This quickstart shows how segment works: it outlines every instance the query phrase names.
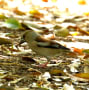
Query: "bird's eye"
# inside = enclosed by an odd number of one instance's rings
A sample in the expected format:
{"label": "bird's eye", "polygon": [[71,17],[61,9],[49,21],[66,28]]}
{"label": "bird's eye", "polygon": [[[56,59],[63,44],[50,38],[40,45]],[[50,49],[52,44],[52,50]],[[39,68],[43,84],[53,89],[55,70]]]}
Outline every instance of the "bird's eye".
{"label": "bird's eye", "polygon": [[26,36],[26,34],[23,34],[22,37],[24,40]]}
{"label": "bird's eye", "polygon": [[25,35],[23,35],[22,38],[25,38]]}

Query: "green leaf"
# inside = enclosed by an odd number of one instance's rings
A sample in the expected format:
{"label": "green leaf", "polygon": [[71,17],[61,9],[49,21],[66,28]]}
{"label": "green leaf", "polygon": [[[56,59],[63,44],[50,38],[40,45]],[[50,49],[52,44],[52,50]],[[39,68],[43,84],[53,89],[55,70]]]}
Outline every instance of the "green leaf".
{"label": "green leaf", "polygon": [[4,15],[0,14],[0,19],[6,19],[8,18]]}
{"label": "green leaf", "polygon": [[89,49],[86,49],[82,51],[85,53],[89,53]]}
{"label": "green leaf", "polygon": [[66,28],[62,28],[58,30],[56,30],[54,31],[56,36],[59,37],[65,37],[69,35],[69,30]]}
{"label": "green leaf", "polygon": [[4,24],[4,26],[6,26],[8,28],[14,29],[18,29],[22,28],[21,24],[14,18],[9,18],[8,20],[7,18]]}

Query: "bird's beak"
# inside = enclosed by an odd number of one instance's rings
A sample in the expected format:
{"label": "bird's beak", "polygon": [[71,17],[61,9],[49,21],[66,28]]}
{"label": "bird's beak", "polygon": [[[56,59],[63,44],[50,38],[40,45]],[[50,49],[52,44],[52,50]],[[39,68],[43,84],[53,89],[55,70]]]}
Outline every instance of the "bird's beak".
{"label": "bird's beak", "polygon": [[24,43],[25,41],[22,37],[19,43],[20,44]]}

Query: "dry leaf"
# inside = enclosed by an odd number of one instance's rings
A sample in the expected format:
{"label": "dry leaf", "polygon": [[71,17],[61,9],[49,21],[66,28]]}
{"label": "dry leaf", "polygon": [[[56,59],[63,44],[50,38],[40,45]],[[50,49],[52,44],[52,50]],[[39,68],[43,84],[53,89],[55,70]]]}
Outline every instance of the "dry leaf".
{"label": "dry leaf", "polygon": [[84,67],[84,73],[89,73],[89,66],[88,65]]}
{"label": "dry leaf", "polygon": [[77,32],[71,32],[69,33],[73,36],[75,36],[79,35],[79,32],[75,31]]}
{"label": "dry leaf", "polygon": [[44,2],[48,2],[48,0],[41,0]]}
{"label": "dry leaf", "polygon": [[41,72],[35,69],[34,69],[31,68],[27,70],[31,73],[28,74],[31,76],[37,76],[41,75]]}
{"label": "dry leaf", "polygon": [[80,54],[78,55],[83,55],[83,49],[74,48],[73,46],[73,48],[74,52]]}
{"label": "dry leaf", "polygon": [[63,70],[56,69],[52,69],[51,71],[50,69],[50,74],[53,75],[64,75],[67,74],[62,71]]}
{"label": "dry leaf", "polygon": [[35,60],[28,56],[24,56],[23,55],[22,60],[27,61],[31,63],[37,63]]}
{"label": "dry leaf", "polygon": [[54,3],[58,1],[56,0],[50,0]]}
{"label": "dry leaf", "polygon": [[10,39],[5,38],[1,37],[0,38],[0,45],[3,44],[12,44],[12,40]]}
{"label": "dry leaf", "polygon": [[86,5],[86,3],[87,5],[86,0],[79,0],[78,3],[80,5]]}
{"label": "dry leaf", "polygon": [[85,16],[89,16],[89,12],[85,12],[83,13]]}
{"label": "dry leaf", "polygon": [[8,86],[2,86],[1,85],[0,90],[16,90],[12,87]]}
{"label": "dry leaf", "polygon": [[77,74],[74,75],[67,73],[68,76],[75,81],[80,81],[85,82],[89,82],[89,80],[78,76],[75,75]]}
{"label": "dry leaf", "polygon": [[36,18],[38,18],[38,19],[43,17],[45,15],[41,13],[38,11],[39,10],[33,9],[28,12]]}
{"label": "dry leaf", "polygon": [[18,8],[16,8],[12,11],[15,13],[19,15],[25,15],[25,12],[20,11]]}
{"label": "dry leaf", "polygon": [[89,54],[87,54],[82,58],[84,59],[88,59],[89,58]]}
{"label": "dry leaf", "polygon": [[75,52],[71,52],[67,54],[68,56],[73,57],[77,57],[77,54]]}
{"label": "dry leaf", "polygon": [[77,73],[79,74],[75,74],[74,76],[85,79],[88,79],[89,81],[89,73]]}
{"label": "dry leaf", "polygon": [[45,83],[43,81],[39,81],[35,84],[37,84],[38,87],[39,85],[39,87],[43,85]]}
{"label": "dry leaf", "polygon": [[55,30],[55,36],[57,36],[60,37],[58,36],[65,37],[69,35],[69,30],[66,28],[62,28],[58,30]]}

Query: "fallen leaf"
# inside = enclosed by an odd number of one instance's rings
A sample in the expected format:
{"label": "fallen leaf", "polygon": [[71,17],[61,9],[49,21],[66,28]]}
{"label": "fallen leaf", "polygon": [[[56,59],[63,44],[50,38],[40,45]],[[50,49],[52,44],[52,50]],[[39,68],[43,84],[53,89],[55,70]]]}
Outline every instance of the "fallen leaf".
{"label": "fallen leaf", "polygon": [[39,19],[43,17],[44,15],[44,14],[39,12],[39,10],[33,9],[29,11],[30,14],[34,16],[34,17]]}
{"label": "fallen leaf", "polygon": [[71,57],[77,57],[77,54],[74,52],[69,52],[67,55]]}
{"label": "fallen leaf", "polygon": [[74,75],[67,73],[68,76],[75,81],[80,81],[85,82],[89,82],[89,79],[84,78],[77,76],[75,75],[77,74]]}
{"label": "fallen leaf", "polygon": [[79,74],[75,74],[74,76],[85,79],[89,79],[89,73],[77,73]]}
{"label": "fallen leaf", "polygon": [[86,0],[79,0],[78,3],[80,5],[86,5],[86,3],[87,5]]}
{"label": "fallen leaf", "polygon": [[84,59],[88,59],[89,58],[89,54],[87,54],[82,58]]}
{"label": "fallen leaf", "polygon": [[65,75],[65,74],[62,70],[56,69],[52,69],[51,71],[50,69],[50,74],[53,75]]}
{"label": "fallen leaf", "polygon": [[0,45],[3,44],[12,44],[12,40],[10,39],[5,38],[1,37],[0,38]]}
{"label": "fallen leaf", "polygon": [[7,17],[5,15],[1,14],[0,15],[0,19],[7,19]]}
{"label": "fallen leaf", "polygon": [[83,15],[88,16],[89,16],[89,12],[84,12]]}
{"label": "fallen leaf", "polygon": [[13,87],[9,86],[2,86],[1,85],[0,90],[15,90]]}
{"label": "fallen leaf", "polygon": [[12,81],[10,81],[11,84],[15,84],[22,80],[23,79],[25,78],[23,76],[22,78],[18,78]]}
{"label": "fallen leaf", "polygon": [[27,70],[30,72],[28,75],[32,76],[35,77],[33,76],[37,76],[41,75],[41,72],[35,69],[31,68]]}
{"label": "fallen leaf", "polygon": [[44,2],[48,2],[48,0],[41,0]]}
{"label": "fallen leaf", "polygon": [[42,86],[44,82],[43,81],[39,81],[36,83],[38,87],[41,87]]}
{"label": "fallen leaf", "polygon": [[[71,30],[71,31],[77,31],[77,33],[79,34],[78,32],[80,32],[81,34],[83,34],[83,35],[89,35],[89,32],[88,31],[86,31],[77,26],[68,26],[67,29]],[[76,32],[75,32],[76,33]]]}
{"label": "fallen leaf", "polygon": [[29,90],[29,88],[23,87],[24,88],[16,87],[15,90]]}
{"label": "fallen leaf", "polygon": [[88,65],[84,67],[84,73],[89,73],[89,66]]}
{"label": "fallen leaf", "polygon": [[77,32],[71,32],[69,33],[73,36],[75,36],[79,35],[79,32],[75,31]]}
{"label": "fallen leaf", "polygon": [[8,27],[6,28],[17,29],[21,29],[22,27],[18,20],[17,20],[14,18],[10,18],[6,19],[6,20],[4,24],[4,26]]}
{"label": "fallen leaf", "polygon": [[83,50],[83,49],[74,48],[73,46],[73,50],[74,52],[79,54],[80,55],[84,55]]}
{"label": "fallen leaf", "polygon": [[35,60],[28,56],[24,56],[23,55],[22,60],[27,61],[33,63],[37,63]]}
{"label": "fallen leaf", "polygon": [[61,37],[65,37],[69,35],[69,30],[66,28],[62,28],[60,29],[58,31],[58,29],[54,31],[55,35],[55,36],[59,37],[60,36]]}
{"label": "fallen leaf", "polygon": [[25,15],[25,12],[20,11],[18,8],[16,8],[12,11],[15,13],[19,15]]}
{"label": "fallen leaf", "polygon": [[89,37],[89,31],[86,31],[82,29],[78,29],[78,31],[84,35],[88,35]]}
{"label": "fallen leaf", "polygon": [[89,49],[84,49],[83,52],[87,54],[89,54]]}
{"label": "fallen leaf", "polygon": [[54,3],[58,1],[56,0],[50,0]]}

